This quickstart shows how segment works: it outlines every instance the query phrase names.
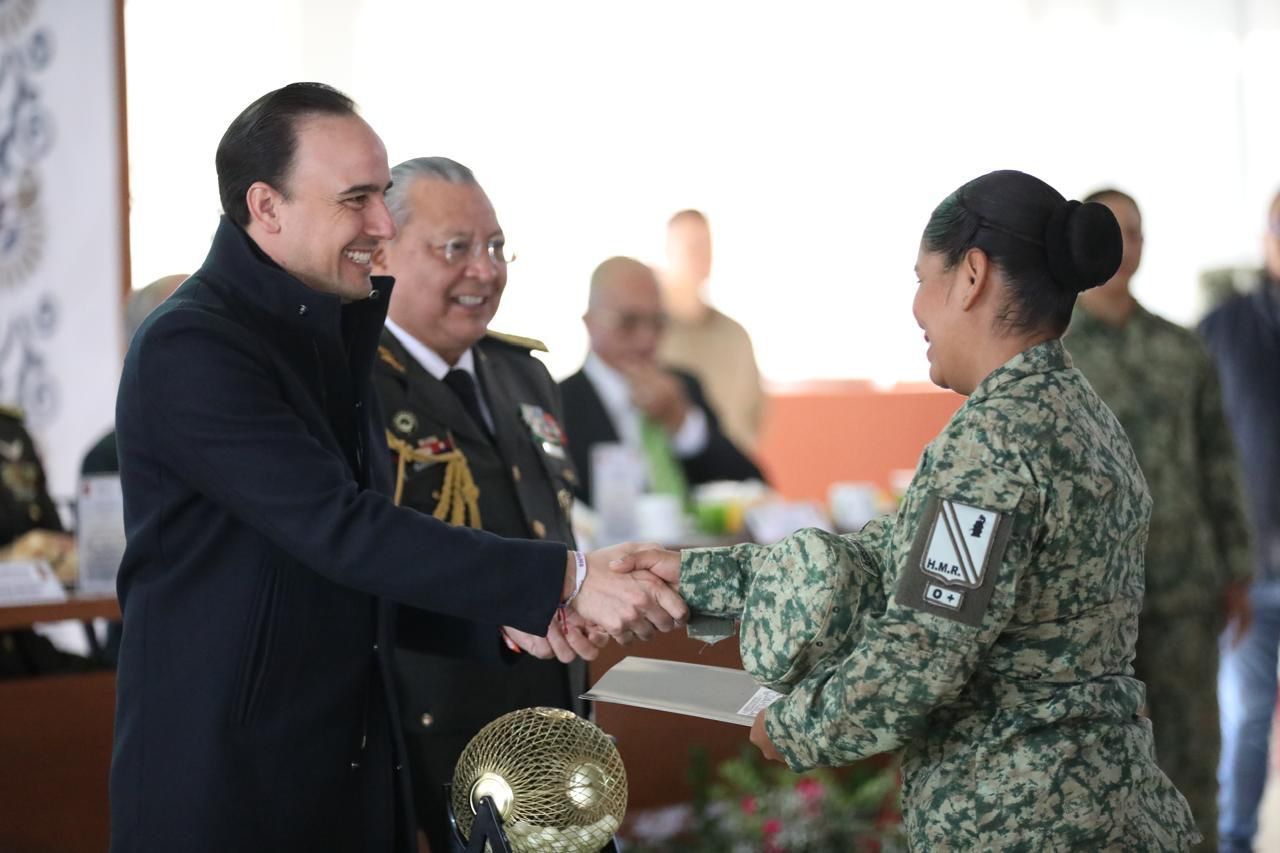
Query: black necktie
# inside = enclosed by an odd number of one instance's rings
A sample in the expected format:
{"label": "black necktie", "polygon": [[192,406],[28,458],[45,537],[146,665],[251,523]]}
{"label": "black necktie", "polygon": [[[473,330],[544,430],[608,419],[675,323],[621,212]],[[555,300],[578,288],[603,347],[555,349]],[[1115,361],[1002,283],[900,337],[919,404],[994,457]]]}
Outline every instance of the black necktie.
{"label": "black necktie", "polygon": [[476,385],[470,373],[460,369],[451,369],[445,376],[443,381],[453,392],[461,402],[464,408],[476,424],[486,435],[490,434],[487,424],[483,416],[479,401]]}

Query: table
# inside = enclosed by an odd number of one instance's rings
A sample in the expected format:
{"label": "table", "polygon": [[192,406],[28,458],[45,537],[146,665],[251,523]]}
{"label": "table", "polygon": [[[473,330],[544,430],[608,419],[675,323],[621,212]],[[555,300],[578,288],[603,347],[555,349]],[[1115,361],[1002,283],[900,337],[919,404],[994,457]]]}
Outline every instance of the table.
{"label": "table", "polygon": [[[107,849],[109,833],[107,781],[111,752],[115,701],[115,674],[111,670],[0,681],[0,850],[21,853],[101,853]],[[120,619],[120,611],[114,596],[75,596],[63,603],[0,607],[0,630],[25,629],[37,623],[63,620]]]}

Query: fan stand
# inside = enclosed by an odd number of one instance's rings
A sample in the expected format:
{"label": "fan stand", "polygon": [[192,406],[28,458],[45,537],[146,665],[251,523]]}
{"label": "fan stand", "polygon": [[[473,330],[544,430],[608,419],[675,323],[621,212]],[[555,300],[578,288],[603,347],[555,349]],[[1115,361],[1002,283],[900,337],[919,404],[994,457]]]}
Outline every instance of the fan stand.
{"label": "fan stand", "polygon": [[[451,804],[448,810],[449,818],[455,849],[454,853],[486,853],[486,842],[493,853],[512,853],[512,848],[504,830],[503,821],[492,799],[487,796],[483,796],[473,821],[469,843],[463,842]],[[598,853],[619,853],[616,839],[612,838]]]}
{"label": "fan stand", "polygon": [[[492,853],[512,853],[510,844],[503,827],[502,819],[492,799],[486,795],[481,800],[472,825],[470,840],[464,849],[466,853],[486,853],[486,841]],[[454,816],[450,809],[450,820],[455,836],[460,836]]]}

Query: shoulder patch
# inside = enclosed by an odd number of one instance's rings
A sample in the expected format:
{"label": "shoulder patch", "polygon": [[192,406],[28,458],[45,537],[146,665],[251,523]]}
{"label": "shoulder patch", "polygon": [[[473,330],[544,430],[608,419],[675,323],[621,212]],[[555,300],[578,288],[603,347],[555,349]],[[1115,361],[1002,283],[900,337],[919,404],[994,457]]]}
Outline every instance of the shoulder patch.
{"label": "shoulder patch", "polygon": [[926,612],[975,627],[980,625],[990,602],[998,571],[1012,527],[1008,514],[931,495],[928,500],[906,564],[899,579],[895,599],[899,605]]}
{"label": "shoulder patch", "polygon": [[24,417],[24,413],[22,409],[15,407],[3,405],[0,405],[0,416],[4,416],[18,421],[22,421]]}
{"label": "shoulder patch", "polygon": [[503,343],[522,349],[548,352],[546,345],[541,341],[533,338],[520,336],[489,330],[485,336]]}

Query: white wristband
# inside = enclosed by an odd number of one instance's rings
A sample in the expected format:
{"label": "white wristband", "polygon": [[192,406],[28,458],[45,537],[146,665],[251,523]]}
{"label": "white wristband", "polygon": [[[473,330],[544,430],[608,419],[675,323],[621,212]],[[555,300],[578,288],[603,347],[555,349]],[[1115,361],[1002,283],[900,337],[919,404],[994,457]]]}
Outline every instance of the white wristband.
{"label": "white wristband", "polygon": [[574,558],[576,563],[575,584],[573,593],[563,602],[561,606],[565,606],[571,603],[581,589],[587,573],[587,563],[585,555],[579,551],[570,551]]}

